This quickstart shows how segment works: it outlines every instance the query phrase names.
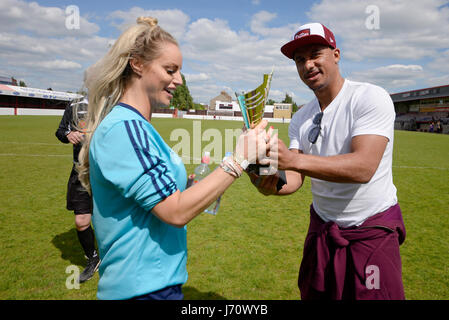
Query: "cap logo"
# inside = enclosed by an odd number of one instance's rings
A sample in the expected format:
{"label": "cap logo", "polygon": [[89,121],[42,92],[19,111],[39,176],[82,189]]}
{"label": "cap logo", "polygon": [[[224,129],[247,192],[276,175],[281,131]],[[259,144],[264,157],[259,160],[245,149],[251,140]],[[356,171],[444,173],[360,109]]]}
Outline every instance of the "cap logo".
{"label": "cap logo", "polygon": [[310,29],[303,29],[305,30],[301,30],[296,33],[294,37],[295,40],[303,37],[306,36],[310,35]]}

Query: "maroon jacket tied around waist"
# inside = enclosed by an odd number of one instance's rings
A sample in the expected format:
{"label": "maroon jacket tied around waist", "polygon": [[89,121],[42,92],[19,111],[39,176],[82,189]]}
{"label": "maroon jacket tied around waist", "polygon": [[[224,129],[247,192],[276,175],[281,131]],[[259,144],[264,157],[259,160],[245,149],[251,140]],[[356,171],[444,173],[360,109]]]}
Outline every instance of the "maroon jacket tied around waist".
{"label": "maroon jacket tied around waist", "polygon": [[405,240],[405,229],[400,208],[398,203],[388,209],[369,218],[361,225],[357,227],[341,228],[334,222],[324,222],[317,214],[311,205],[310,212],[310,224],[304,247],[304,251],[299,274],[298,283],[302,299],[405,299],[404,295],[399,247]]}

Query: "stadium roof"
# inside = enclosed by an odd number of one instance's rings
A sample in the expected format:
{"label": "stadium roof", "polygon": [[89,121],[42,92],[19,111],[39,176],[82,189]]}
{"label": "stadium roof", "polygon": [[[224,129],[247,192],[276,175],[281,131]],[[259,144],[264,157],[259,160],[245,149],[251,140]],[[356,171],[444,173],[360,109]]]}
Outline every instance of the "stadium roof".
{"label": "stadium roof", "polygon": [[69,101],[82,97],[82,95],[71,93],[63,92],[48,90],[33,88],[25,87],[21,87],[10,85],[0,84],[0,95],[19,96],[23,97],[27,97],[56,100]]}
{"label": "stadium roof", "polygon": [[403,92],[392,94],[390,95],[394,103],[400,102],[416,100],[434,98],[449,97],[449,85],[444,85],[446,86],[442,86],[422,89]]}
{"label": "stadium roof", "polygon": [[0,83],[8,84],[12,84],[12,77],[0,75]]}

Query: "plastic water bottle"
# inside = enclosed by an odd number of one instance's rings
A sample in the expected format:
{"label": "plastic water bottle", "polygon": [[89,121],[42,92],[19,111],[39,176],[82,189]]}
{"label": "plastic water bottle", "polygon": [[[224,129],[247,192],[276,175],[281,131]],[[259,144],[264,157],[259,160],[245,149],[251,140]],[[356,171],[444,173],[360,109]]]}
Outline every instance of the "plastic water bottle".
{"label": "plastic water bottle", "polygon": [[204,155],[201,160],[201,164],[195,168],[194,173],[195,174],[193,183],[197,183],[198,182],[207,176],[210,172],[209,164],[210,162],[210,152],[205,152]]}
{"label": "plastic water bottle", "polygon": [[222,195],[220,195],[217,200],[212,203],[204,212],[214,215],[218,214],[217,213],[219,208]]}
{"label": "plastic water bottle", "polygon": [[[195,168],[194,173],[195,171],[194,183],[198,182],[207,176],[210,172],[211,171],[209,167],[210,159],[210,152],[205,152],[204,155],[201,160],[201,164]],[[215,215],[217,213],[220,201],[220,200],[221,195],[217,200],[212,203],[204,212]]]}
{"label": "plastic water bottle", "polygon": [[[193,179],[193,184],[197,183],[207,176],[210,172],[211,171],[209,167],[210,159],[210,152],[205,152],[204,155],[201,160],[201,164],[195,168],[194,172],[195,173],[188,177],[192,177]],[[216,212],[217,211],[209,210],[212,208],[216,201],[210,206],[210,207],[205,210],[206,213],[214,214],[215,216]]]}
{"label": "plastic water bottle", "polygon": [[[210,152],[205,152],[204,155],[201,160],[201,164],[195,168],[194,172],[195,173],[191,175],[190,174],[189,179],[193,179],[193,184],[197,183],[207,176],[211,171],[209,167],[210,159]],[[221,195],[217,200],[212,203],[204,212],[211,214],[216,215],[219,207]]]}
{"label": "plastic water bottle", "polygon": [[[200,181],[208,175],[211,171],[209,167],[210,159],[210,152],[205,152],[201,160],[201,164],[194,169],[194,174],[189,175],[187,183],[187,188]],[[222,195],[220,195],[217,200],[212,203],[204,212],[214,215],[218,214],[217,213],[219,208]],[[226,156],[232,155],[232,153],[227,151]]]}
{"label": "plastic water bottle", "polygon": [[[207,213],[215,215],[217,214],[220,204],[222,195],[220,195],[217,200],[212,203],[205,211]],[[232,154],[232,152],[226,152],[225,157],[233,155]]]}

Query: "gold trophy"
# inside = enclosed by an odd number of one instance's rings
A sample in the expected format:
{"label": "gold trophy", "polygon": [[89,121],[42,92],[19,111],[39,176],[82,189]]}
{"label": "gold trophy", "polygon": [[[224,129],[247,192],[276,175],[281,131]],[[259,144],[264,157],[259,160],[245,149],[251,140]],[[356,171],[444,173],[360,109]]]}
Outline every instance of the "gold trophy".
{"label": "gold trophy", "polygon": [[264,74],[264,80],[262,84],[255,89],[249,92],[238,95],[236,92],[236,96],[241,110],[245,125],[246,129],[251,129],[255,127],[262,119],[264,114],[265,106],[268,95],[270,88],[273,71],[269,74]]}
{"label": "gold trophy", "polygon": [[[273,73],[273,69],[272,72],[268,74],[264,74],[263,83],[253,90],[246,93],[239,94],[235,93],[241,110],[245,126],[248,130],[254,128],[263,118],[265,110],[265,106],[270,88]],[[285,183],[286,185],[286,179],[285,172],[267,165],[254,164],[250,164],[246,170],[250,173],[254,173],[258,175],[270,175],[275,174],[279,176],[279,179],[277,185],[277,189],[280,190]]]}

